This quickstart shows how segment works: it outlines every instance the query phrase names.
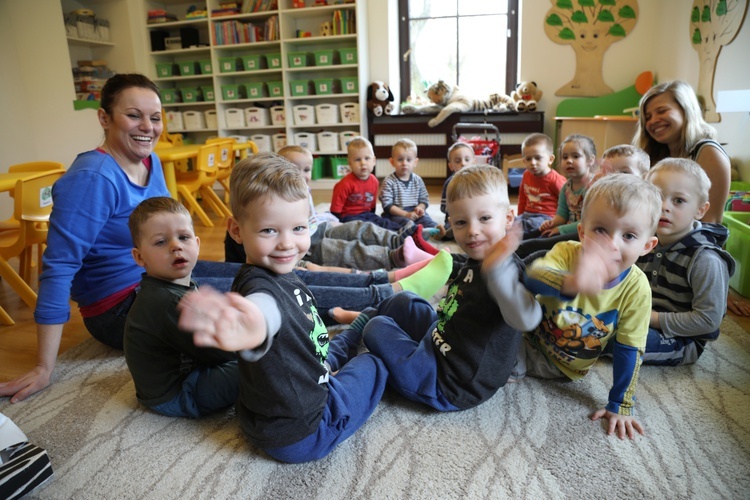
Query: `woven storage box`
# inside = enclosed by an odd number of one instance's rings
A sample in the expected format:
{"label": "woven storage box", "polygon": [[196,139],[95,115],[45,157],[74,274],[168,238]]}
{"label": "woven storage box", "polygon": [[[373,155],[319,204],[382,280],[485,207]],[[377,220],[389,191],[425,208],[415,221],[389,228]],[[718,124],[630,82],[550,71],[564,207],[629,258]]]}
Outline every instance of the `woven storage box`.
{"label": "woven storage box", "polygon": [[358,136],[358,133],[354,131],[343,131],[339,133],[339,138],[340,146],[343,150],[347,149],[349,142],[354,138]]}
{"label": "woven storage box", "polygon": [[245,118],[246,126],[249,127],[256,128],[268,126],[270,123],[270,117],[269,110],[264,108],[256,107],[249,107],[245,109]]}
{"label": "woven storage box", "polygon": [[183,111],[183,118],[184,126],[186,130],[196,130],[205,129],[206,125],[205,118],[203,113],[199,111]]}
{"label": "woven storage box", "polygon": [[272,125],[277,126],[286,126],[286,121],[285,117],[286,115],[286,108],[283,106],[272,106],[270,109],[270,116]]}
{"label": "woven storage box", "polygon": [[166,112],[167,127],[170,132],[180,131],[184,129],[184,123],[181,111],[170,110]]}
{"label": "woven storage box", "polygon": [[285,133],[278,133],[272,135],[272,147],[274,152],[278,152],[279,150],[287,145],[287,138]]}
{"label": "woven storage box", "polygon": [[305,148],[311,152],[317,151],[317,145],[316,136],[314,133],[304,132],[300,132],[295,134],[294,135],[294,144]]}
{"label": "woven storage box", "polygon": [[245,114],[243,109],[237,108],[229,108],[224,111],[226,123],[228,128],[246,128]]}
{"label": "woven storage box", "polygon": [[326,103],[322,103],[315,106],[315,110],[316,118],[317,123],[322,125],[339,124],[339,107],[335,104]]}
{"label": "woven storage box", "polygon": [[205,110],[204,113],[206,128],[211,129],[218,129],[217,110]]}
{"label": "woven storage box", "polygon": [[339,137],[337,133],[329,131],[322,131],[317,134],[317,141],[318,151],[325,153],[335,153],[339,151]]}
{"label": "woven storage box", "polygon": [[340,109],[341,123],[359,123],[360,120],[359,105],[358,103],[342,103],[339,105]]}
{"label": "woven storage box", "polygon": [[250,135],[250,140],[254,142],[258,148],[258,152],[271,152],[272,150],[271,136],[262,134]]}
{"label": "woven storage box", "polygon": [[292,107],[294,122],[294,126],[300,126],[315,125],[315,111],[312,105],[301,104],[303,105],[296,105]]}

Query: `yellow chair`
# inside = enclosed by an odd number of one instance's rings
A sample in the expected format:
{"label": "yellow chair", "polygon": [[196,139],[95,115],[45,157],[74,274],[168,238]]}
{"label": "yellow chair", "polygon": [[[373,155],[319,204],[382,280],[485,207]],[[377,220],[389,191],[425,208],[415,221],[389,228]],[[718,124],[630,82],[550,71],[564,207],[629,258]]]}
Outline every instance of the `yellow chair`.
{"label": "yellow chair", "polygon": [[[64,163],[49,161],[36,161],[34,162],[30,162],[12,165],[8,169],[8,173],[35,172],[40,172],[56,170],[65,171]],[[20,225],[19,221],[14,217],[12,216],[4,221],[0,221],[0,231],[11,229],[18,229]],[[14,197],[14,189],[8,192],[11,197]]]}
{"label": "yellow chair", "polygon": [[218,165],[218,169],[217,180],[224,189],[224,204],[229,203],[229,178],[235,162],[234,147],[236,139],[219,137],[206,140],[206,144],[217,144],[220,148],[220,155]]}
{"label": "yellow chair", "polygon": [[62,176],[64,170],[54,170],[46,172],[41,172],[16,181],[14,205],[14,218],[19,221],[19,228],[15,230],[7,230],[0,233],[0,256],[6,260],[16,257],[20,257],[19,274],[22,279],[28,283],[30,279],[32,254],[33,245],[39,245],[39,260],[41,264],[42,245],[46,243],[49,217],[52,209],[52,197],[51,193],[54,182]]}
{"label": "yellow chair", "polygon": [[216,182],[218,170],[217,166],[219,161],[220,149],[218,144],[208,144],[200,148],[195,164],[195,169],[188,172],[176,172],[176,178],[178,194],[191,213],[195,213],[205,226],[210,227],[214,225],[195,197],[195,193],[199,193],[204,203],[220,217],[227,217],[232,214],[213,190],[212,186]]}

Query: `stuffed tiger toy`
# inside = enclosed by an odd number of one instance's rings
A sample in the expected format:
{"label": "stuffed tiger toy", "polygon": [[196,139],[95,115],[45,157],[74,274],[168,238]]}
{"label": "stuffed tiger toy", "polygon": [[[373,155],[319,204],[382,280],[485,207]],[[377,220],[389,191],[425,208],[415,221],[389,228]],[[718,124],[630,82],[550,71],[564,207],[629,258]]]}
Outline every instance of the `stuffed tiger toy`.
{"label": "stuffed tiger toy", "polygon": [[403,105],[401,111],[405,113],[416,113],[425,114],[438,113],[435,117],[428,121],[428,127],[435,127],[443,121],[451,114],[457,112],[478,111],[487,113],[491,111],[505,111],[513,105],[513,99],[503,94],[491,94],[488,99],[473,99],[462,94],[457,86],[448,84],[441,80],[427,88],[427,95],[432,105],[423,106]]}

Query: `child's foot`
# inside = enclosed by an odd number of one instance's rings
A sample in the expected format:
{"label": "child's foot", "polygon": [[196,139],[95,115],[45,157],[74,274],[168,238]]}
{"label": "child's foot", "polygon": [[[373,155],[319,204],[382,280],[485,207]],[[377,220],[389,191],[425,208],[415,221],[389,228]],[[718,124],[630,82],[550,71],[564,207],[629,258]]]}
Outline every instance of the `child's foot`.
{"label": "child's foot", "polygon": [[440,251],[423,269],[406,278],[400,280],[396,283],[405,291],[410,291],[415,293],[425,299],[429,299],[444,286],[450,276],[453,266],[452,255],[447,251]]}
{"label": "child's foot", "polygon": [[392,282],[400,280],[412,275],[426,266],[435,256],[430,256],[429,258],[417,263],[413,264],[407,266],[393,271],[393,276],[394,278]]}
{"label": "child's foot", "polygon": [[419,249],[416,245],[412,237],[408,237],[402,246],[390,252],[390,258],[396,268],[402,268],[421,261],[426,260],[432,257],[433,255]]}
{"label": "child's foot", "polygon": [[424,228],[422,233],[425,239],[429,239],[440,240],[444,237],[446,233],[445,228],[441,225],[433,228]]}
{"label": "child's foot", "polygon": [[412,220],[408,220],[398,231],[398,233],[402,238],[402,240],[410,236],[413,236],[417,229],[417,225]]}
{"label": "child's foot", "polygon": [[360,315],[360,311],[354,311],[346,310],[340,307],[335,307],[330,309],[328,313],[330,317],[340,324],[350,324]]}
{"label": "child's foot", "polygon": [[424,251],[433,255],[437,255],[439,250],[433,246],[428,243],[424,238],[423,233],[424,229],[422,225],[418,225],[416,230],[412,237],[417,247]]}

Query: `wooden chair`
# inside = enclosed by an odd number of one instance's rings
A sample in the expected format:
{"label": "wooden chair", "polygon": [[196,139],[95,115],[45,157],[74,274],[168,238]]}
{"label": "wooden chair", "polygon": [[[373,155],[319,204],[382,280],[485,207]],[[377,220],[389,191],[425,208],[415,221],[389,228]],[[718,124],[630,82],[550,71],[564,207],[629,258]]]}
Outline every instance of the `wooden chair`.
{"label": "wooden chair", "polygon": [[31,273],[32,249],[34,245],[39,246],[38,260],[41,269],[42,244],[46,244],[49,218],[52,207],[52,197],[51,193],[54,182],[62,176],[65,170],[53,170],[46,172],[41,172],[16,181],[14,203],[14,218],[20,222],[17,230],[8,230],[0,232],[0,256],[7,260],[19,256],[19,275],[24,281],[29,282]]}
{"label": "wooden chair", "polygon": [[212,186],[216,182],[217,178],[220,149],[218,144],[208,144],[200,148],[195,164],[195,168],[188,172],[176,171],[176,178],[178,193],[185,205],[191,213],[195,213],[205,226],[210,227],[214,225],[194,194],[199,193],[203,202],[220,217],[228,217],[232,214],[213,190]]}

